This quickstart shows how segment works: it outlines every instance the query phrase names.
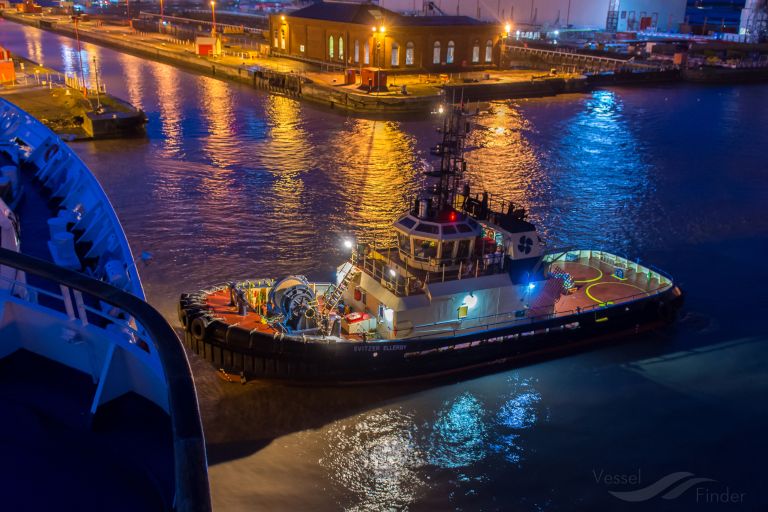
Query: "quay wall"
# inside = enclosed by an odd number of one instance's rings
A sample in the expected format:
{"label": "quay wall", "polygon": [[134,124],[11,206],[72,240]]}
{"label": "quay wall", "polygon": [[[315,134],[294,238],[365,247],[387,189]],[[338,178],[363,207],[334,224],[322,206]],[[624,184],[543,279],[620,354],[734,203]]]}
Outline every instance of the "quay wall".
{"label": "quay wall", "polygon": [[[241,83],[272,93],[300,99],[341,111],[378,117],[428,113],[435,110],[438,103],[455,96],[471,101],[550,96],[564,93],[586,91],[593,83],[582,78],[568,79],[557,77],[543,77],[528,81],[514,81],[484,82],[444,85],[438,93],[429,95],[398,96],[359,93],[342,88],[313,81],[297,73],[235,66],[195,55],[166,49],[135,39],[121,38],[81,29],[78,36],[81,40],[104,46],[218,78]],[[3,11],[2,16],[9,20],[75,38],[74,27],[39,18],[32,18]]]}

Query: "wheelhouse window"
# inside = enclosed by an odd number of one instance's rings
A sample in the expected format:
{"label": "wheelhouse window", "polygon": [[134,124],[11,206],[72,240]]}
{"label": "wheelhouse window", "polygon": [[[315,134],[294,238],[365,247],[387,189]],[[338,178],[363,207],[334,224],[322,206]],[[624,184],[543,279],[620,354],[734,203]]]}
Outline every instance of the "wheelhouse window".
{"label": "wheelhouse window", "polygon": [[355,63],[359,63],[359,57],[360,49],[359,40],[355,40],[354,45],[354,61]]}
{"label": "wheelhouse window", "polygon": [[398,241],[398,246],[402,252],[407,254],[410,256],[411,254],[410,237],[401,233],[397,233]]}
{"label": "wheelhouse window", "polygon": [[438,40],[434,43],[433,50],[433,64],[440,64],[441,62],[441,44]]}
{"label": "wheelhouse window", "polygon": [[335,37],[331,36],[329,38],[328,55],[330,59],[334,59],[334,38]]}
{"label": "wheelhouse window", "polygon": [[406,44],[405,65],[410,66],[414,65],[414,54],[415,50],[413,41]]}
{"label": "wheelhouse window", "polygon": [[470,248],[470,240],[465,239],[463,240],[459,240],[458,246],[457,257],[459,259],[467,258],[469,256]]}
{"label": "wheelhouse window", "polygon": [[486,43],[485,52],[485,63],[492,63],[493,44],[492,40],[488,40]]}
{"label": "wheelhouse window", "polygon": [[393,42],[391,48],[391,66],[395,67],[400,65],[399,64],[399,46],[397,43]]}
{"label": "wheelhouse window", "polygon": [[453,64],[454,60],[454,57],[455,45],[453,41],[449,41],[448,44],[446,56],[446,63],[449,64]]}
{"label": "wheelhouse window", "polygon": [[414,254],[415,258],[424,261],[437,257],[437,242],[433,240],[414,238]]}
{"label": "wheelhouse window", "polygon": [[443,241],[442,244],[441,255],[441,259],[445,260],[452,259],[454,250],[456,242],[452,240],[450,241]]}
{"label": "wheelhouse window", "polygon": [[472,52],[472,63],[479,63],[480,59],[480,50],[479,41],[475,41],[473,45]]}

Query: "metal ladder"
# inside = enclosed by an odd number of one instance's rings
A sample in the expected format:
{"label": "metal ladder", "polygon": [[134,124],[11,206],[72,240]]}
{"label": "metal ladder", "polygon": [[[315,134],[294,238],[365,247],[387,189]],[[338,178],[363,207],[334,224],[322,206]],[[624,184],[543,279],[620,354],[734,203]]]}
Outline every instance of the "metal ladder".
{"label": "metal ladder", "polygon": [[326,316],[335,310],[341,300],[343,294],[352,280],[359,271],[353,262],[349,262],[350,266],[344,275],[340,283],[335,286],[331,286],[324,296],[323,307],[323,314]]}

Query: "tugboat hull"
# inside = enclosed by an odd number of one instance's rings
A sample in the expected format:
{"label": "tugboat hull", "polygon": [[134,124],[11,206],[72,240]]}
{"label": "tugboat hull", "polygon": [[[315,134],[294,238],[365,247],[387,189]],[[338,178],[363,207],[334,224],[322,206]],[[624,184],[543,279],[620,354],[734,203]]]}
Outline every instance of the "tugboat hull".
{"label": "tugboat hull", "polygon": [[294,381],[320,381],[338,384],[358,382],[400,381],[433,378],[456,373],[482,370],[501,365],[524,364],[582,350],[587,347],[643,332],[672,322],[683,303],[683,295],[679,288],[673,287],[660,294],[587,312],[516,325],[501,329],[484,330],[456,336],[378,341],[337,341],[332,338],[322,341],[287,335],[272,335],[256,330],[250,331],[208,316],[206,309],[191,296],[182,296],[180,312],[185,329],[185,340],[190,349],[226,373],[240,375],[245,379],[272,379]]}

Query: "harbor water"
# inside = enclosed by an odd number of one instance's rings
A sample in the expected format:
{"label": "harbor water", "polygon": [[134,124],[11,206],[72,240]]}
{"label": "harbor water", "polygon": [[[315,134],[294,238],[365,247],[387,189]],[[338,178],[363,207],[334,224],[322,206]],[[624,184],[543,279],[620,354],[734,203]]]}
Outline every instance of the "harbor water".
{"label": "harbor water", "polygon": [[[670,271],[683,288],[687,303],[675,326],[583,354],[464,380],[428,385],[327,388],[315,386],[294,387],[256,382],[245,385],[223,383],[208,364],[192,356],[208,443],[212,493],[215,510],[531,510],[766,510],[768,361],[768,272],[762,258],[768,249],[768,85],[702,86],[672,84],[595,90],[591,93],[483,104],[469,142],[470,170],[475,187],[498,191],[525,207],[550,247],[603,248]],[[84,43],[80,60],[71,39],[0,20],[0,46],[60,71],[75,72],[81,59],[88,74],[95,64],[108,92],[144,109],[149,119],[146,138],[75,143],[73,148],[98,177],[116,209],[135,253],[150,251],[155,258],[140,270],[149,301],[175,324],[177,295],[227,280],[297,273],[328,281],[345,255],[340,241],[346,237],[383,239],[388,225],[407,205],[424,179],[423,164],[439,137],[440,116],[392,121],[359,119]],[[649,490],[638,503],[628,503],[623,492],[645,489],[668,475],[684,472],[699,482]]]}

